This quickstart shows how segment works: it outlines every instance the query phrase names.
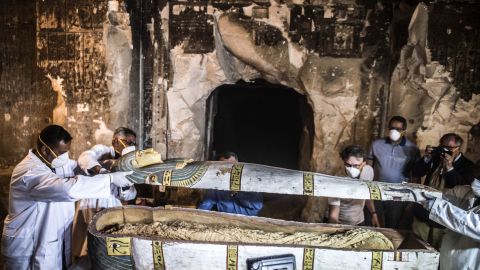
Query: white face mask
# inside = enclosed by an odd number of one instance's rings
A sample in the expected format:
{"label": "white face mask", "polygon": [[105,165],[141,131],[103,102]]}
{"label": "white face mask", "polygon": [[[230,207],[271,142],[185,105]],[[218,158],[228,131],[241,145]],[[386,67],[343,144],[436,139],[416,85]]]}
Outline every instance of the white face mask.
{"label": "white face mask", "polygon": [[389,138],[393,141],[398,141],[401,137],[402,136],[400,132],[394,129],[391,129],[389,132]]}
{"label": "white face mask", "polygon": [[122,156],[136,150],[136,146],[127,146],[129,147],[125,147],[122,151],[121,156]]}
{"label": "white face mask", "polygon": [[355,178],[359,177],[359,176],[361,172],[361,170],[357,168],[353,167],[345,167],[347,175],[353,178]]}
{"label": "white face mask", "polygon": [[471,185],[471,187],[473,191],[477,197],[480,197],[480,180],[478,179],[474,179],[474,180]]}
{"label": "white face mask", "polygon": [[51,166],[54,168],[59,168],[64,166],[68,163],[70,159],[69,157],[69,153],[68,151],[58,156],[51,162]]}

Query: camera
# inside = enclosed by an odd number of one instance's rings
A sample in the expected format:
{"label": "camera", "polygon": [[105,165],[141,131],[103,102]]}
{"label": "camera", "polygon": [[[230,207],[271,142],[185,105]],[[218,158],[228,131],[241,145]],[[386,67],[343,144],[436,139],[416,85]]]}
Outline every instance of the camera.
{"label": "camera", "polygon": [[438,147],[433,147],[433,148],[431,152],[432,157],[441,157],[445,155],[446,154],[451,155],[453,154],[451,150],[448,149],[441,146],[436,146]]}

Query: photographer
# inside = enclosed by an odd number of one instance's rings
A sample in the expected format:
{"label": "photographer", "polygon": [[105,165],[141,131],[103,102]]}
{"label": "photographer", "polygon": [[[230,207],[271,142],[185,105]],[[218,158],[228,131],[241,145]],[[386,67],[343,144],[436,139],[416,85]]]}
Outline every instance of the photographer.
{"label": "photographer", "polygon": [[447,188],[452,188],[458,185],[470,185],[473,180],[473,162],[466,158],[461,151],[461,147],[463,143],[463,139],[458,135],[454,133],[449,133],[442,136],[440,140],[440,145],[436,147],[427,146],[424,157],[418,160],[414,165],[412,173],[414,177],[421,177],[426,176],[424,184],[440,190]]}
{"label": "photographer", "polygon": [[[474,179],[473,174],[473,170],[474,164],[461,153],[461,147],[463,143],[463,139],[458,135],[454,133],[449,133],[442,136],[440,140],[440,145],[436,147],[427,146],[424,156],[415,163],[413,169],[412,173],[414,177],[421,177],[426,176],[424,184],[443,191],[459,185],[470,185]],[[412,226],[412,230],[424,240],[428,242],[434,247],[438,249],[440,245],[444,232],[444,227],[428,218],[429,212],[417,205],[413,208],[414,220]]]}

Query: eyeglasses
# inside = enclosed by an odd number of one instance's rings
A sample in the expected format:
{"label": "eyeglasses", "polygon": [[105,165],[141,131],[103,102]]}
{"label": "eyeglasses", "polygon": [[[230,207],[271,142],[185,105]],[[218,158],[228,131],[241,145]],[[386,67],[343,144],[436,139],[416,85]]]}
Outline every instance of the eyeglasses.
{"label": "eyeglasses", "polygon": [[459,147],[460,146],[440,146],[443,148],[450,150],[450,151],[455,149]]}
{"label": "eyeglasses", "polygon": [[396,130],[400,132],[404,131],[404,129],[403,128],[389,127],[389,130]]}
{"label": "eyeglasses", "polygon": [[346,167],[350,167],[357,168],[357,169],[361,168],[362,164],[352,164],[344,163],[345,168]]}
{"label": "eyeglasses", "polygon": [[123,139],[118,139],[119,141],[126,145],[131,146],[135,146],[137,145],[135,141],[131,141]]}

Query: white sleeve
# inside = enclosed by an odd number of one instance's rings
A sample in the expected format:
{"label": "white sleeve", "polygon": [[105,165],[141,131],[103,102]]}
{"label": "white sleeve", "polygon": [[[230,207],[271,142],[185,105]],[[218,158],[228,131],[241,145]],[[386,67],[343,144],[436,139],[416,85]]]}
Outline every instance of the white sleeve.
{"label": "white sleeve", "polygon": [[340,206],[341,202],[341,199],[337,198],[334,198],[330,197],[326,200],[328,200],[328,205],[339,206]]}
{"label": "white sleeve", "polygon": [[135,199],[135,198],[137,194],[135,187],[133,185],[129,187],[130,188],[126,190],[122,190],[120,187],[120,193],[115,197],[120,200],[127,201]]}
{"label": "white sleeve", "polygon": [[111,154],[112,152],[112,148],[105,145],[97,144],[90,149],[81,153],[78,159],[78,163],[80,167],[84,172],[88,173],[87,170],[92,168],[96,166],[100,166],[99,162],[98,162],[101,157],[107,154]]}
{"label": "white sleeve", "polygon": [[463,235],[471,238],[477,241],[480,241],[480,214],[472,211],[466,211],[462,209],[457,207],[445,200],[437,198],[434,203],[430,212],[429,218],[434,221],[438,223],[443,225],[449,229]]}
{"label": "white sleeve", "polygon": [[363,168],[361,173],[359,179],[363,180],[367,180],[372,181],[374,178],[374,172],[373,167],[372,167],[369,165],[365,165]]}
{"label": "white sleeve", "polygon": [[22,179],[26,186],[29,196],[38,201],[44,201],[48,202],[55,201],[59,202],[66,201],[74,201],[86,198],[107,198],[112,195],[110,187],[110,177],[108,174],[104,175],[99,175],[92,177],[83,176],[79,175],[75,177],[67,178],[59,178],[56,174],[49,172],[30,171],[31,174],[24,175]]}

